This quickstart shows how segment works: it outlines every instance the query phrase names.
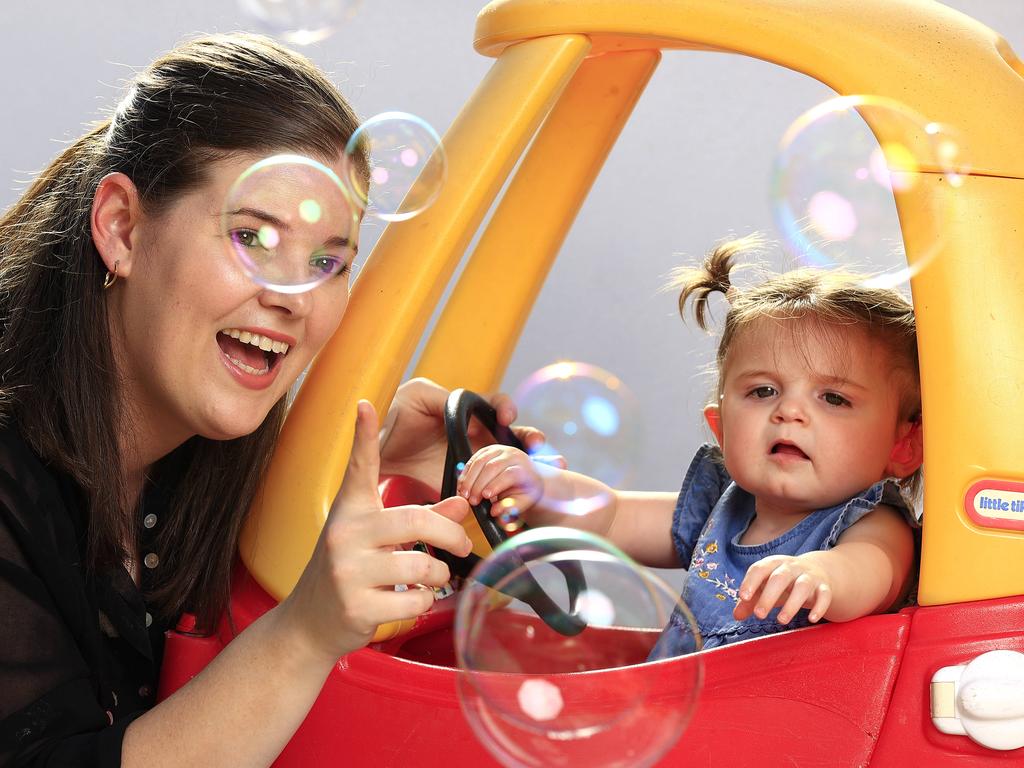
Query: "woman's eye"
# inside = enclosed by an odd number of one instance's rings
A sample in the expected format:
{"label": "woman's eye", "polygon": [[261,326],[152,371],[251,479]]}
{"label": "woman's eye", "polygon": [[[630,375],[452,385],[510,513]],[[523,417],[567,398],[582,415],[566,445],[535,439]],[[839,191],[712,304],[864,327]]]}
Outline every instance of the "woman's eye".
{"label": "woman's eye", "polygon": [[767,386],[760,386],[753,389],[749,394],[754,397],[760,399],[765,399],[773,396],[777,394],[777,391],[774,387],[765,385]]}
{"label": "woman's eye", "polygon": [[348,264],[342,259],[327,255],[316,255],[310,259],[310,266],[317,274],[322,275],[347,274],[349,270]]}
{"label": "woman's eye", "polygon": [[838,393],[832,392],[825,392],[822,398],[830,405],[839,407],[851,405],[850,401]]}
{"label": "woman's eye", "polygon": [[245,248],[250,248],[262,245],[259,240],[258,233],[250,229],[239,229],[230,232],[230,236],[233,242]]}

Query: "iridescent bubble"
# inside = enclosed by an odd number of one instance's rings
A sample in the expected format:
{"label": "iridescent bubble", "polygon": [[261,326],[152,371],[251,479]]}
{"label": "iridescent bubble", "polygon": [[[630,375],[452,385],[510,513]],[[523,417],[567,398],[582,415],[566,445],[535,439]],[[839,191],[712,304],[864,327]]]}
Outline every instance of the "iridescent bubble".
{"label": "iridescent bubble", "polygon": [[293,44],[304,45],[318,42],[332,35],[343,22],[354,17],[361,4],[361,0],[238,0],[238,8],[267,32]]}
{"label": "iridescent bubble", "polygon": [[[570,469],[597,478],[612,487],[621,487],[629,482],[635,470],[634,458],[639,452],[642,435],[639,405],[634,395],[617,376],[596,366],[579,362],[558,362],[536,371],[515,388],[513,397],[519,409],[519,420],[543,430],[548,444],[534,449],[535,459],[542,460],[544,454],[559,454],[565,457]],[[565,511],[575,514],[584,513],[604,503],[607,499],[577,499]]]}
{"label": "iridescent bubble", "polygon": [[506,498],[498,502],[498,520],[503,530],[510,534],[514,533],[522,529],[524,522],[521,517],[519,509],[515,505],[514,499]]}
{"label": "iridescent bubble", "polygon": [[702,646],[691,615],[672,588],[603,539],[574,529],[549,527],[528,530],[506,541],[476,567],[457,599],[454,641],[459,668],[457,687],[460,703],[476,736],[504,766],[650,766],[678,740],[691,717],[702,681],[701,654],[670,658],[664,644],[656,643],[673,612],[681,632],[689,632],[692,649]]}
{"label": "iridescent bubble", "polygon": [[222,230],[227,248],[250,278],[261,286],[286,293],[304,292],[332,278],[349,282],[358,233],[360,208],[353,203],[346,187],[331,169],[314,160],[299,155],[277,155],[259,161],[244,171],[228,191],[221,214]]}
{"label": "iridescent bubble", "polygon": [[[893,287],[905,283],[935,257],[943,245],[935,222],[942,220],[940,196],[930,196],[922,181],[934,173],[954,187],[960,186],[968,170],[959,162],[959,144],[951,133],[892,99],[865,96],[847,96],[829,100],[808,111],[790,126],[781,142],[773,174],[773,209],[788,251],[803,265],[865,273],[868,286]],[[921,214],[901,222],[897,214],[897,201],[904,197]],[[904,242],[914,245],[913,262],[909,264]]]}
{"label": "iridescent bubble", "polygon": [[[361,124],[349,141],[346,151],[348,162],[348,183],[366,208],[367,214],[388,221],[402,221],[417,215],[435,200],[445,181],[447,164],[440,138],[431,126],[417,116],[402,112],[390,112],[377,115]],[[368,174],[361,158],[369,158]]]}

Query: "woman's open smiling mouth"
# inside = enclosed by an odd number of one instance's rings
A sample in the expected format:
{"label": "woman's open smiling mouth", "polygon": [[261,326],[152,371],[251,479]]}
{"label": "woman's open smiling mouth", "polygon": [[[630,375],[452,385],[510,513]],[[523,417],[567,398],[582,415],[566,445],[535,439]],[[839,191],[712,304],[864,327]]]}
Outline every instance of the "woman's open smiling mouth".
{"label": "woman's open smiling mouth", "polygon": [[271,384],[280,368],[280,362],[287,354],[292,344],[257,332],[235,328],[225,328],[217,333],[217,342],[226,366],[240,384],[251,389],[263,389]]}

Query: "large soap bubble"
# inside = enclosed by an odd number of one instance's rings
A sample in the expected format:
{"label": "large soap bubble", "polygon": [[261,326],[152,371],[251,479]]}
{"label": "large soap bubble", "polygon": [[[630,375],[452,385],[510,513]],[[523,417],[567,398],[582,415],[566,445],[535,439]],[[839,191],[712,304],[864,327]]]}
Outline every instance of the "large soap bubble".
{"label": "large soap bubble", "polygon": [[687,645],[700,649],[700,641],[691,615],[674,590],[602,538],[573,529],[550,527],[521,532],[501,545],[474,570],[458,598],[455,633],[460,703],[474,732],[493,755],[506,766],[620,766],[634,768],[651,765],[677,741],[690,719],[702,681],[701,655],[665,659],[667,645],[656,643],[675,612],[675,625],[690,633]]}
{"label": "large soap bubble", "polygon": [[[434,129],[423,119],[405,112],[388,112],[371,117],[360,125],[348,142],[346,153],[349,163],[348,183],[358,199],[365,205],[367,214],[388,221],[402,221],[419,214],[435,200],[443,185],[447,174],[447,162],[440,138]],[[369,169],[362,161],[363,156],[369,159]]]}
{"label": "large soap bubble", "polygon": [[252,280],[261,286],[285,293],[304,292],[328,280],[349,280],[357,243],[360,208],[354,204],[346,187],[331,169],[305,156],[282,154],[260,160],[245,170],[231,187],[225,199],[221,215],[222,231],[229,251]]}
{"label": "large soap bubble", "polygon": [[[538,427],[545,433],[547,444],[533,450],[539,460],[546,454],[564,455],[570,469],[595,478],[614,488],[625,487],[635,474],[636,458],[640,453],[643,434],[639,404],[635,396],[619,377],[597,366],[581,362],[563,361],[546,366],[534,372],[515,388],[513,396],[518,408],[520,422]],[[605,503],[606,499],[575,498],[563,511],[570,514],[584,514]]]}
{"label": "large soap bubble", "polygon": [[[948,130],[892,99],[866,96],[847,96],[832,99],[811,109],[795,121],[784,134],[775,163],[773,182],[773,211],[788,251],[803,265],[825,268],[839,268],[869,274],[867,285],[894,287],[904,283],[929,263],[941,249],[942,198],[923,195],[924,175],[933,174],[955,188],[963,183],[967,169],[959,162],[959,144]],[[918,215],[901,222],[897,214],[897,198],[914,196]],[[913,262],[908,264],[904,242],[915,245]]]}
{"label": "large soap bubble", "polygon": [[306,45],[318,42],[332,35],[343,22],[353,17],[361,4],[361,0],[238,0],[238,7],[266,32],[294,44]]}

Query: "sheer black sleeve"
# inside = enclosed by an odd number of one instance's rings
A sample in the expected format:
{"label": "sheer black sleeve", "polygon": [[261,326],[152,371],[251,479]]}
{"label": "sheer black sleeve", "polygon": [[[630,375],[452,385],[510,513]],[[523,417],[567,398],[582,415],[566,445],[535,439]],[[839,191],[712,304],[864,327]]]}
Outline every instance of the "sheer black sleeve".
{"label": "sheer black sleeve", "polygon": [[[80,560],[80,530],[75,524],[76,509],[70,511],[58,477],[46,469],[29,451],[20,438],[0,429],[0,766],[120,766],[121,742],[127,725],[145,709],[137,707],[137,698],[119,702],[115,682],[127,680],[103,631],[96,586],[85,578]],[[110,635],[121,635],[112,627]]]}

